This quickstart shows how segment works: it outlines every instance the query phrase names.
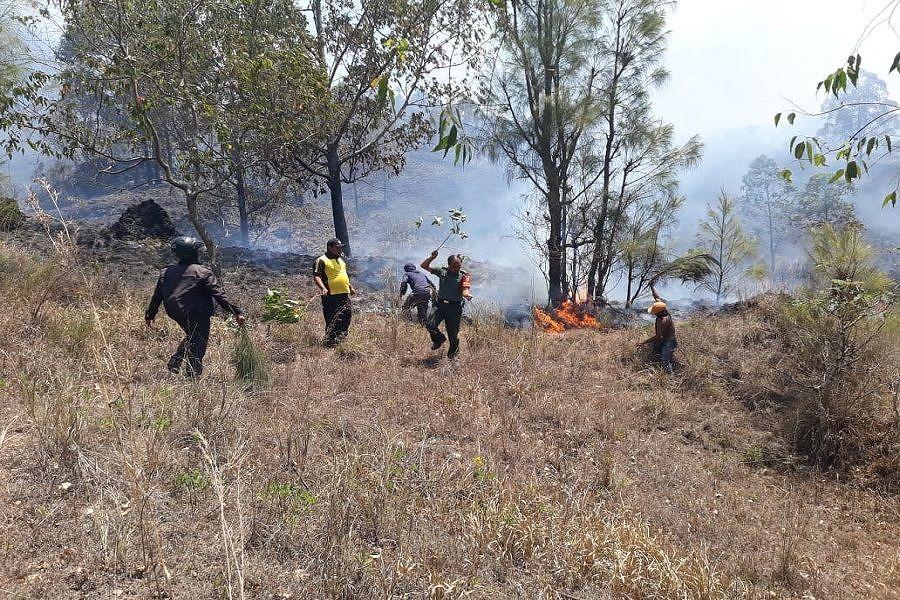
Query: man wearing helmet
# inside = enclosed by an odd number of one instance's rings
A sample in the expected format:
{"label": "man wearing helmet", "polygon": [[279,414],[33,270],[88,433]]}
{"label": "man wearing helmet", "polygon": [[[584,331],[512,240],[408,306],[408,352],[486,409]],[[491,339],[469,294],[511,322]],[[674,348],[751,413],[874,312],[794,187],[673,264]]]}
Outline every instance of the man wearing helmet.
{"label": "man wearing helmet", "polygon": [[172,241],[171,249],[178,259],[178,264],[166,267],[161,272],[145,316],[147,326],[151,326],[162,303],[166,312],[184,330],[185,336],[168,363],[168,370],[177,374],[186,358],[185,376],[198,377],[203,371],[202,361],[207,348],[210,329],[210,320],[215,311],[214,300],[226,311],[236,316],[238,324],[244,324],[245,318],[241,310],[229,301],[212,270],[199,263],[199,252],[205,248],[202,242],[187,236],[181,236]]}
{"label": "man wearing helmet", "polygon": [[655,352],[660,358],[669,375],[674,373],[674,360],[673,355],[677,345],[674,322],[663,299],[658,294],[651,283],[650,289],[655,302],[648,308],[648,312],[656,317],[654,336],[638,344],[638,346],[651,344]]}

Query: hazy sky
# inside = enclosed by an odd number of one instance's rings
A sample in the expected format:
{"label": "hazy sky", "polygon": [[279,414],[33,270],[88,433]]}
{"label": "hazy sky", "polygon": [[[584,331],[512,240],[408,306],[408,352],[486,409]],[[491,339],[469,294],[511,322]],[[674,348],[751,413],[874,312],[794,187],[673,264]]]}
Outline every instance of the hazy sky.
{"label": "hazy sky", "polygon": [[[679,138],[695,133],[708,135],[721,130],[750,125],[771,125],[775,113],[789,107],[788,99],[812,110],[822,101],[815,96],[815,85],[828,73],[844,63],[868,24],[889,0],[681,0],[669,22],[671,32],[666,63],[671,72],[671,81],[657,94],[656,107],[659,115],[676,126]],[[900,76],[895,72],[889,78],[887,72],[894,56],[900,49],[900,37],[883,25],[861,45],[862,65],[888,81],[893,96],[900,99]],[[899,14],[894,23],[900,28]]]}

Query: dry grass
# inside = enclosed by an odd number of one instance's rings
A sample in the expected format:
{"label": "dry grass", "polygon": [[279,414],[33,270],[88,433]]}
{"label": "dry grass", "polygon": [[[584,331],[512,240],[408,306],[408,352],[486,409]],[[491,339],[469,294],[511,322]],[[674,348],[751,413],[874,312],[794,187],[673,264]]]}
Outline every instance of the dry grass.
{"label": "dry grass", "polygon": [[0,515],[5,527],[0,553],[0,589],[9,597],[332,598],[890,598],[897,597],[899,524],[896,499],[816,474],[804,476],[747,464],[748,446],[768,447],[775,435],[745,405],[764,401],[763,382],[746,381],[757,365],[737,361],[732,337],[765,340],[766,328],[752,312],[681,328],[684,373],[673,380],[645,364],[632,348],[640,333],[576,331],[560,336],[505,329],[487,312],[465,327],[461,359],[452,363],[429,352],[424,330],[391,316],[356,315],[351,337],[336,351],[318,347],[322,327],[314,309],[298,325],[251,328],[256,346],[273,357],[272,386],[253,390],[233,380],[231,331],[216,320],[205,375],[197,384],[166,374],[165,359],[179,339],[174,325],[147,330],[141,320],[144,290],[129,290],[102,273],[69,280],[28,279],[48,264],[2,247],[0,293],[5,307],[0,322],[7,334],[0,342],[0,423],[7,424],[0,439]]}

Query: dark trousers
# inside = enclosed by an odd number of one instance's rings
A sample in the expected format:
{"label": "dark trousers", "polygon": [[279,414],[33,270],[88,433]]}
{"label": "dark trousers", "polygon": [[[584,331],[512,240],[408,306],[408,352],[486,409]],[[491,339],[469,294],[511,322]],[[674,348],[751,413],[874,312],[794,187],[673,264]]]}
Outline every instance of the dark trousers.
{"label": "dark trousers", "polygon": [[327,345],[333,345],[346,337],[351,323],[352,315],[352,308],[349,294],[334,294],[321,297],[326,330],[324,343]]}
{"label": "dark trousers", "polygon": [[420,324],[424,324],[426,320],[431,295],[422,295],[410,294],[406,299],[402,308],[405,312],[406,311],[415,306],[417,314],[417,319]]}
{"label": "dark trousers", "polygon": [[181,369],[182,363],[186,358],[187,363],[184,374],[189,377],[197,377],[201,375],[203,370],[202,362],[207,349],[210,331],[210,317],[191,320],[183,319],[175,319],[184,332],[185,336],[168,362],[168,369],[174,373],[178,373]]}
{"label": "dark trousers", "polygon": [[[451,357],[457,354],[459,346],[459,340],[458,338],[463,310],[463,306],[462,302],[455,302],[443,300],[438,300],[434,314],[431,319],[427,322],[426,326],[431,338],[432,342],[436,344],[442,343],[449,337],[450,345],[447,355]],[[445,325],[446,337],[438,328],[442,321]]]}
{"label": "dark trousers", "polygon": [[674,372],[674,352],[677,347],[677,341],[674,337],[669,339],[665,340],[655,347],[655,350],[668,373],[673,374]]}

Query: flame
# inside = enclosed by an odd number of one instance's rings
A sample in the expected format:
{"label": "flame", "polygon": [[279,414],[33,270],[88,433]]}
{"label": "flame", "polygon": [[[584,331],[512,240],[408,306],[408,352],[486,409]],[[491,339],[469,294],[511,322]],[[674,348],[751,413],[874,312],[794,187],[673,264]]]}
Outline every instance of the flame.
{"label": "flame", "polygon": [[583,328],[595,328],[599,326],[599,322],[595,317],[578,305],[566,299],[551,315],[536,307],[533,307],[534,323],[543,330],[552,333],[563,333],[566,329]]}
{"label": "flame", "polygon": [[561,333],[565,331],[565,329],[563,325],[555,320],[549,315],[537,307],[533,307],[533,313],[534,323],[543,330],[552,333]]}

